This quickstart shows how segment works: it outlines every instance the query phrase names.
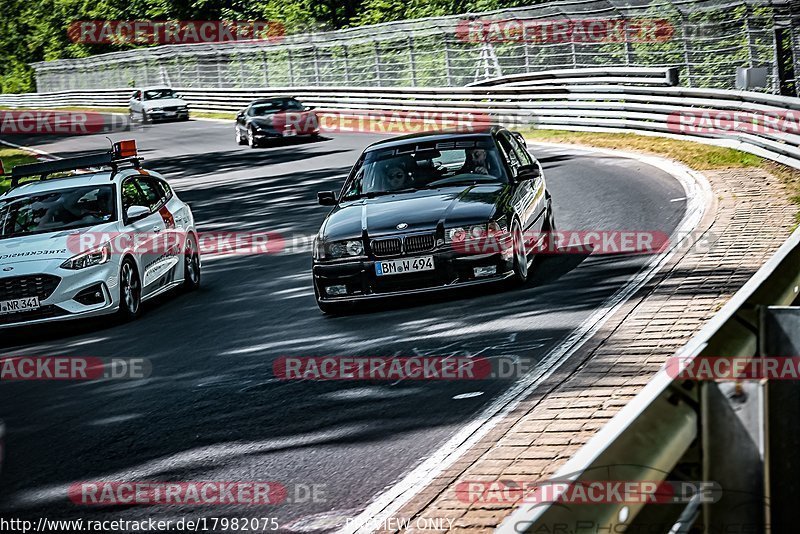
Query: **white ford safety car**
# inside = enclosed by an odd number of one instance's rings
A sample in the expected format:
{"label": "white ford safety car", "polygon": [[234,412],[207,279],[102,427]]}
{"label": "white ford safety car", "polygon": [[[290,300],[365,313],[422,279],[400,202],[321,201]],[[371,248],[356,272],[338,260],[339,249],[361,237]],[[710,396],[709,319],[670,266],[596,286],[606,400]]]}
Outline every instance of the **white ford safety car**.
{"label": "white ford safety car", "polygon": [[[140,314],[142,302],[179,286],[189,290],[196,289],[200,285],[201,261],[193,215],[188,205],[180,200],[160,174],[142,169],[134,141],[120,141],[111,151],[93,155],[13,167],[11,174],[11,189],[0,197],[0,328],[116,313],[124,319],[133,319]],[[58,175],[82,169],[103,169],[67,176]]]}

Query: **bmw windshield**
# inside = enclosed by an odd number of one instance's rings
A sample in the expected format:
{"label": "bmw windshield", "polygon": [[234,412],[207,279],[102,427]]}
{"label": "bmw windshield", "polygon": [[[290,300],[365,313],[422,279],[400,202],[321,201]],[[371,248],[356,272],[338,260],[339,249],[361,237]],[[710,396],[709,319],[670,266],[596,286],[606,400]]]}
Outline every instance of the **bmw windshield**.
{"label": "bmw windshield", "polygon": [[113,186],[90,186],[37,193],[0,201],[0,239],[36,234],[68,230],[98,225],[116,220],[116,211]]}
{"label": "bmw windshield", "polygon": [[423,143],[405,146],[370,150],[355,167],[345,187],[343,200],[442,187],[490,183],[503,184],[509,181],[496,148],[489,139],[470,141]]}
{"label": "bmw windshield", "polygon": [[265,116],[283,111],[300,111],[304,110],[304,106],[296,100],[290,99],[286,99],[284,100],[277,100],[256,104],[251,107],[250,115],[256,117]]}

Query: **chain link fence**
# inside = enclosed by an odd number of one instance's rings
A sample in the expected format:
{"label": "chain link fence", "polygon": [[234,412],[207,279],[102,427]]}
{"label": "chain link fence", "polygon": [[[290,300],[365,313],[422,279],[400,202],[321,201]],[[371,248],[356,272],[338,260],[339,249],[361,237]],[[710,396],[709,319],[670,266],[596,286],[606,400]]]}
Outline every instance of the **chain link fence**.
{"label": "chain link fence", "polygon": [[[370,86],[378,87],[461,86],[488,78],[553,69],[616,66],[678,67],[682,86],[733,89],[737,67],[767,67],[768,73],[767,92],[797,94],[800,60],[800,9],[796,0],[583,0],[550,3],[532,7],[382,24],[330,32],[288,35],[280,43],[266,42],[168,45],[100,55],[88,58],[34,63],[38,92],[129,87],[163,83],[179,87],[209,87],[224,88]],[[635,36],[629,32],[621,38],[613,38],[608,31],[600,39],[582,38],[573,33],[559,36],[551,28],[566,22],[584,27],[591,21],[605,21],[608,27],[636,29]],[[783,72],[783,81],[778,80],[778,73]]]}

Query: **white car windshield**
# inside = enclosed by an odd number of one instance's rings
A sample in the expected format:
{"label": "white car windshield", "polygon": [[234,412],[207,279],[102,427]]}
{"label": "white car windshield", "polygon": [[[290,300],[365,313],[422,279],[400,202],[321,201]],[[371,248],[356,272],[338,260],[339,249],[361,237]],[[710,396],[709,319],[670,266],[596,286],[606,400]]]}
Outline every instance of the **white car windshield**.
{"label": "white car windshield", "polygon": [[73,229],[92,226],[116,220],[116,211],[113,186],[90,186],[31,194],[31,195],[0,200],[0,239],[35,234]]}
{"label": "white car windshield", "polygon": [[153,90],[148,90],[144,92],[145,100],[153,100],[168,99],[177,98],[177,95],[174,90],[170,89],[157,89]]}

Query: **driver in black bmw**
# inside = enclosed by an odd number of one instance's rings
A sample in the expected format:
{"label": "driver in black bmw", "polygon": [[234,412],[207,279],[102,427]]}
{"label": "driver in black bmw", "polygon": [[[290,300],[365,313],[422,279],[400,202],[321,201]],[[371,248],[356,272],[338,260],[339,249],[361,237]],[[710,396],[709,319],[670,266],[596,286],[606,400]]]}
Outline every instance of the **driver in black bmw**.
{"label": "driver in black bmw", "polygon": [[344,304],[360,300],[462,287],[511,278],[521,284],[527,280],[533,250],[555,226],[551,200],[539,162],[528,151],[522,136],[495,125],[484,133],[431,133],[410,135],[377,142],[367,148],[352,169],[340,193],[322,192],[318,194],[320,204],[333,206],[315,239],[313,258],[313,279],[318,304],[323,312],[334,313]]}

